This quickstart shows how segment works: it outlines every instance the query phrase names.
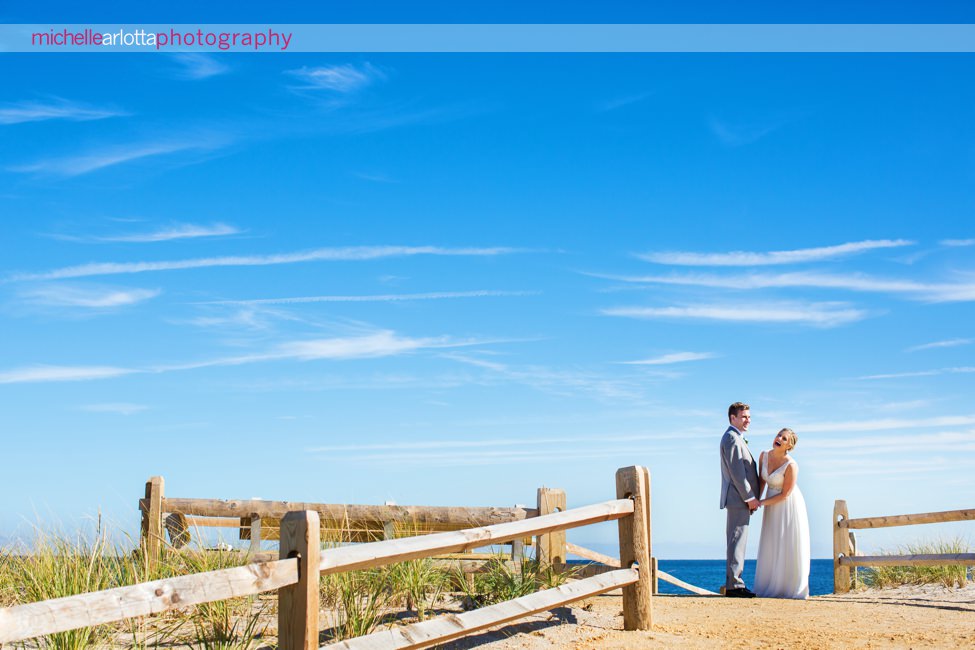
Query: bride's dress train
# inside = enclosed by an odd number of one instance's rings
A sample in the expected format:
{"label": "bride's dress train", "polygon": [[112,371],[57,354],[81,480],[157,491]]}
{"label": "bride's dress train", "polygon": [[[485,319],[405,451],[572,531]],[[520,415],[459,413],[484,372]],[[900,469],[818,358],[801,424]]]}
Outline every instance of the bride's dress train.
{"label": "bride's dress train", "polygon": [[[797,484],[785,500],[763,508],[763,518],[755,577],[755,593],[762,597],[805,599],[809,594],[808,581],[810,566],[810,548],[808,518],[804,499]],[[766,452],[760,474],[768,486],[767,498],[782,492],[786,467],[796,462],[791,458],[774,472],[768,473],[768,455]]]}

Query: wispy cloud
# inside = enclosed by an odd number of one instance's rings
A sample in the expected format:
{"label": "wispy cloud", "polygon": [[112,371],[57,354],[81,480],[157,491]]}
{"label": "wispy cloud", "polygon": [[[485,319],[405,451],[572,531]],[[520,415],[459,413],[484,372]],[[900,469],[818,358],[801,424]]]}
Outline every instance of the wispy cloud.
{"label": "wispy cloud", "polygon": [[912,458],[895,460],[888,458],[869,459],[859,458],[852,460],[845,457],[833,459],[817,468],[817,474],[822,478],[845,476],[867,477],[872,476],[900,476],[921,474],[960,475],[971,466],[971,459],[954,457],[938,457],[919,459]]}
{"label": "wispy cloud", "polygon": [[407,462],[422,462],[426,459],[437,464],[491,464],[527,460],[534,456],[537,462],[538,452],[535,448],[545,449],[547,459],[553,448],[571,450],[556,455],[565,459],[615,455],[625,452],[633,443],[654,442],[669,440],[686,440],[686,433],[656,433],[650,434],[538,437],[509,438],[478,440],[441,439],[415,440],[405,443],[348,444],[311,447],[304,450],[309,453],[326,453],[331,456],[340,455],[346,460],[367,462],[400,460]]}
{"label": "wispy cloud", "polygon": [[920,282],[912,280],[877,278],[857,273],[841,275],[811,272],[792,272],[775,274],[752,273],[736,275],[686,274],[626,276],[591,273],[586,275],[628,283],[659,284],[747,290],[771,288],[824,288],[863,292],[900,294],[912,299],[933,302],[962,302],[975,300],[975,280],[960,282]]}
{"label": "wispy cloud", "polygon": [[[921,450],[928,451],[948,446],[955,451],[963,449],[975,452],[975,435],[972,431],[924,433],[898,436],[894,435],[884,435],[883,444],[877,446],[872,453],[883,454],[895,454],[912,450]],[[803,449],[833,450],[861,449],[864,445],[864,439],[856,437],[845,437],[832,439],[815,438],[802,444]]]}
{"label": "wispy cloud", "polygon": [[234,226],[222,223],[216,223],[209,225],[185,224],[176,224],[150,232],[108,236],[93,237],[89,238],[96,241],[115,242],[148,243],[175,240],[233,235],[241,233],[240,229]]}
{"label": "wispy cloud", "polygon": [[939,242],[942,246],[951,247],[967,247],[975,245],[975,239],[947,239]]}
{"label": "wispy cloud", "polygon": [[596,106],[596,110],[600,112],[607,112],[612,111],[634,104],[641,102],[653,94],[648,91],[640,93],[616,98],[602,102]]}
{"label": "wispy cloud", "polygon": [[180,79],[200,80],[229,72],[230,67],[210,54],[198,53],[181,53],[172,55],[174,60],[180,67],[176,75]]}
{"label": "wispy cloud", "polygon": [[639,258],[653,263],[684,266],[758,266],[790,264],[823,260],[863,253],[870,250],[892,248],[913,245],[912,241],[897,239],[899,240],[868,240],[831,246],[783,251],[759,252],[736,251],[719,253],[676,252],[654,252],[635,255]]}
{"label": "wispy cloud", "polygon": [[785,124],[787,120],[780,120],[746,123],[733,123],[713,117],[708,122],[710,129],[720,142],[728,146],[736,147],[753,143],[770,134]]}
{"label": "wispy cloud", "polygon": [[358,91],[370,85],[376,81],[385,79],[385,72],[368,63],[360,65],[346,64],[329,66],[307,67],[285,71],[285,73],[299,80],[303,84],[294,88],[298,90],[326,90],[346,94]]}
{"label": "wispy cloud", "polygon": [[105,275],[124,274],[213,267],[260,266],[317,261],[362,261],[386,258],[422,255],[443,256],[493,256],[514,253],[519,249],[500,247],[478,248],[448,248],[432,246],[360,246],[339,248],[322,248],[299,252],[265,255],[214,257],[170,261],[148,262],[94,263],[61,268],[46,272],[15,275],[11,280],[46,280]]}
{"label": "wispy cloud", "polygon": [[125,403],[109,403],[91,404],[80,407],[85,411],[97,413],[105,413],[122,415],[127,416],[132,415],[146,410],[150,407],[141,404]]}
{"label": "wispy cloud", "polygon": [[611,316],[617,316],[641,319],[686,319],[760,323],[791,323],[821,327],[832,327],[861,320],[869,316],[866,311],[849,307],[842,303],[757,303],[752,305],[738,304],[730,305],[708,304],[660,307],[623,307],[603,309],[601,313]]}
{"label": "wispy cloud", "polygon": [[129,114],[114,108],[96,107],[78,102],[74,102],[59,98],[53,98],[44,102],[38,101],[25,101],[14,103],[0,104],[0,123],[5,125],[50,120],[88,121],[124,116]]}
{"label": "wispy cloud", "polygon": [[113,378],[140,372],[134,369],[106,366],[72,366],[37,365],[0,372],[0,384],[34,383],[43,382],[83,381]]}
{"label": "wispy cloud", "polygon": [[793,428],[798,432],[814,432],[837,433],[883,431],[920,429],[931,429],[947,427],[961,427],[975,425],[975,415],[939,416],[923,418],[885,418],[865,420],[819,421],[807,423],[798,423]]}
{"label": "wispy cloud", "polygon": [[709,359],[716,357],[713,353],[686,352],[668,353],[658,357],[641,360],[620,362],[630,365],[664,365]]}
{"label": "wispy cloud", "polygon": [[965,374],[975,372],[975,367],[949,367],[946,368],[883,374],[870,375],[858,377],[857,379],[868,380],[880,380],[906,378],[923,377],[950,374]]}
{"label": "wispy cloud", "polygon": [[48,285],[31,288],[22,292],[21,296],[31,303],[59,307],[79,307],[97,309],[109,309],[132,305],[157,297],[162,291],[158,289],[130,289],[90,286],[56,285]]}
{"label": "wispy cloud", "polygon": [[538,295],[542,292],[534,291],[477,290],[473,291],[417,293],[413,294],[397,294],[328,296],[289,297],[260,299],[213,301],[197,303],[202,304],[248,305],[273,304],[293,304],[327,302],[394,302],[489,297],[517,297]]}
{"label": "wispy cloud", "polygon": [[158,372],[195,369],[207,367],[240,365],[261,362],[291,360],[301,361],[358,359],[394,356],[426,350],[462,347],[480,345],[486,342],[479,340],[458,340],[442,337],[415,338],[402,336],[392,331],[385,330],[358,336],[324,338],[292,341],[279,344],[264,352],[156,367],[151,371]]}
{"label": "wispy cloud", "polygon": [[389,184],[398,184],[400,181],[385,174],[377,173],[353,172],[353,176],[362,180],[378,183]]}
{"label": "wispy cloud", "polygon": [[203,152],[215,150],[228,144],[228,138],[221,136],[202,136],[194,139],[176,139],[101,147],[88,153],[58,158],[54,158],[7,168],[11,172],[40,174],[67,177],[79,176],[110,167],[147,158],[190,152]]}
{"label": "wispy cloud", "polygon": [[972,343],[972,339],[957,338],[953,339],[931,342],[911,347],[906,350],[909,352],[913,352],[934,349],[957,347],[967,345]]}
{"label": "wispy cloud", "polygon": [[156,374],[225,366],[238,366],[247,364],[280,361],[301,361],[368,359],[395,356],[425,351],[481,345],[491,341],[468,339],[454,339],[445,336],[420,338],[403,336],[387,329],[357,336],[297,340],[280,343],[262,352],[184,363],[160,365],[138,369],[109,366],[74,366],[40,365],[18,368],[0,372],[0,384],[76,381],[82,381],[113,378],[138,373],[151,373]]}
{"label": "wispy cloud", "polygon": [[514,367],[504,363],[456,353],[449,353],[442,356],[495,373],[507,381],[516,382],[547,393],[564,396],[580,395],[593,396],[606,399],[639,399],[642,395],[641,384],[616,376],[605,376],[591,371],[576,369],[554,369],[541,366]]}

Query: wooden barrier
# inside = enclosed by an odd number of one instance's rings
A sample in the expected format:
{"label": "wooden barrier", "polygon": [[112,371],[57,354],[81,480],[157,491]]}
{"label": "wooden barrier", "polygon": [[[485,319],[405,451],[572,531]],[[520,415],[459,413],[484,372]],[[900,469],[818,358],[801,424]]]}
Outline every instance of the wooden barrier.
{"label": "wooden barrier", "polygon": [[950,522],[971,520],[975,519],[975,509],[970,509],[851,519],[849,516],[846,501],[836,500],[834,506],[833,529],[834,581],[834,593],[847,593],[850,589],[850,567],[869,566],[928,566],[975,565],[975,553],[864,556],[857,555],[855,538],[851,530]]}
{"label": "wooden barrier", "polygon": [[616,474],[616,490],[618,499],[630,499],[633,504],[633,516],[619,521],[620,564],[622,568],[641,568],[638,582],[623,587],[624,630],[650,630],[652,625],[652,585],[650,533],[650,479],[648,470],[638,465],[619,469]]}
{"label": "wooden barrier", "polygon": [[[277,590],[279,599],[279,649],[284,650],[310,650],[318,645],[318,575],[368,568],[552,533],[603,521],[619,520],[622,569],[461,615],[450,615],[398,630],[398,639],[365,637],[336,647],[378,648],[425,647],[620,587],[624,588],[624,629],[646,630],[651,628],[650,522],[649,473],[643,467],[627,467],[617,472],[617,499],[598,504],[469,529],[320,550],[320,516],[314,509],[288,513],[282,518],[280,560],[144,583],[93,593],[0,609],[0,644],[15,642],[43,635],[148,615],[186,606]],[[156,477],[147,484],[146,507],[143,511],[144,544],[150,558],[162,551],[163,481]],[[153,552],[154,539],[161,544]]]}
{"label": "wooden barrier", "polygon": [[[681,580],[668,573],[661,570],[657,567],[657,558],[651,557],[654,579],[653,594],[657,595],[659,591],[656,581],[664,581],[698,595],[715,596],[720,594],[696,586]],[[592,550],[567,542],[567,553],[604,565],[608,568],[620,568],[619,560]]]}
{"label": "wooden barrier", "polygon": [[[544,565],[556,565],[564,563],[566,558],[566,537],[564,531],[557,532],[538,536],[536,543],[538,561]],[[537,493],[537,510],[540,515],[545,515],[566,510],[567,499],[564,490],[541,487]]]}
{"label": "wooden barrier", "polygon": [[639,580],[639,572],[632,569],[623,569],[564,585],[465,613],[445,616],[403,627],[383,631],[324,646],[322,650],[373,650],[422,648],[443,643],[533,614],[553,609],[578,600],[630,585]]}
{"label": "wooden barrier", "polygon": [[[540,509],[520,507],[460,507],[373,505],[353,505],[261,500],[229,500],[165,497],[163,493],[163,478],[156,476],[147,481],[145,498],[139,499],[139,509],[143,513],[142,544],[149,555],[157,554],[165,541],[164,533],[168,532],[171,547],[181,548],[190,542],[191,530],[209,527],[238,528],[240,540],[250,540],[251,555],[260,553],[262,540],[278,540],[281,518],[288,512],[313,510],[319,514],[322,539],[343,543],[365,543],[391,538],[458,530],[526,519],[539,515]],[[539,493],[540,504],[542,491],[552,495],[544,500],[548,512],[566,508],[564,491],[543,488]],[[547,542],[558,557],[564,558],[564,538],[556,535]],[[519,561],[523,544],[532,544],[529,539],[515,541],[511,559]]]}

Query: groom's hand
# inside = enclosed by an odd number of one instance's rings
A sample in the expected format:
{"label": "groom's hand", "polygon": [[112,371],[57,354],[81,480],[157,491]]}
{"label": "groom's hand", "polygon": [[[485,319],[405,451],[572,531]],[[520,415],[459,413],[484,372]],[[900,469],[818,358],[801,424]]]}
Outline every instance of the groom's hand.
{"label": "groom's hand", "polygon": [[755,499],[749,499],[746,503],[750,511],[750,513],[754,513],[759,507],[759,502]]}

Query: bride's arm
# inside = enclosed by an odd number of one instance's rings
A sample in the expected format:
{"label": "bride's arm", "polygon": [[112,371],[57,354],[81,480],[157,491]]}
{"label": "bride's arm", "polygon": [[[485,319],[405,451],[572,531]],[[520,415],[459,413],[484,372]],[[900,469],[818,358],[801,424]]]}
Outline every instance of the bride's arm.
{"label": "bride's arm", "polygon": [[762,476],[762,468],[765,462],[765,457],[767,452],[761,452],[759,461],[758,482],[758,490],[756,494],[761,504],[762,493],[763,495],[766,485],[766,484]]}
{"label": "bride's arm", "polygon": [[797,474],[798,471],[795,463],[790,462],[784,473],[784,477],[783,488],[780,494],[761,501],[762,506],[774,505],[774,504],[785,500],[791,493],[796,486]]}

